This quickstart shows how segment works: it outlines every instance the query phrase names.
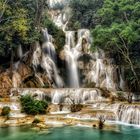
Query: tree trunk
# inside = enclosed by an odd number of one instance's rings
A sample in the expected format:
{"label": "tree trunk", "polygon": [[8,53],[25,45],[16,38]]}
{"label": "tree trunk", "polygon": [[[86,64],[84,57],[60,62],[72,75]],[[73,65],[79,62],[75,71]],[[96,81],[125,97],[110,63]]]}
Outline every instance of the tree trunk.
{"label": "tree trunk", "polygon": [[45,4],[45,0],[36,0],[36,14],[35,21],[35,25],[39,30],[40,28],[42,17],[44,10]]}
{"label": "tree trunk", "polygon": [[140,85],[138,77],[136,72],[134,68],[134,66],[129,56],[125,55],[127,56],[125,57],[127,61],[130,66],[130,68],[136,80],[136,84],[138,84],[138,88],[139,90],[139,85]]}

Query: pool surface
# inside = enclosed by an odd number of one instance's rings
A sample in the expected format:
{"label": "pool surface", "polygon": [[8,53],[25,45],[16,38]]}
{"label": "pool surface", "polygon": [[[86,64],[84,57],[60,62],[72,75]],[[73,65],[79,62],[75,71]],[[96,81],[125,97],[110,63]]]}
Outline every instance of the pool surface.
{"label": "pool surface", "polygon": [[117,125],[117,130],[111,131],[102,131],[100,130],[87,127],[71,127],[53,128],[48,131],[42,131],[38,132],[34,130],[30,129],[32,128],[22,127],[0,128],[0,140],[140,140],[140,128],[132,126]]}

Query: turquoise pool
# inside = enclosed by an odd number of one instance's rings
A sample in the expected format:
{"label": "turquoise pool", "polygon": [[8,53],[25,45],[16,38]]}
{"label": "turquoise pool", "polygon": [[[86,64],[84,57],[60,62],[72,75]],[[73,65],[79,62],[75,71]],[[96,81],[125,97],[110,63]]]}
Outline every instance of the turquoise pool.
{"label": "turquoise pool", "polygon": [[50,129],[49,132],[47,131],[38,132],[26,127],[22,127],[0,128],[0,140],[140,140],[140,128],[132,126],[130,126],[118,125],[118,129],[113,131],[101,131],[99,130],[86,127],[72,127],[54,128]]}

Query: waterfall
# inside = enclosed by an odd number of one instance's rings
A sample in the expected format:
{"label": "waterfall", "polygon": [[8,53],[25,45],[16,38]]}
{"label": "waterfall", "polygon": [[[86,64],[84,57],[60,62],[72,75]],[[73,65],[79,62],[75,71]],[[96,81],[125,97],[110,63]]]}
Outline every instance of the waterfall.
{"label": "waterfall", "polygon": [[17,50],[17,54],[19,58],[22,58],[23,54],[22,46],[20,45],[19,45]]}
{"label": "waterfall", "polygon": [[64,84],[60,76],[59,75],[57,68],[53,60],[47,55],[43,54],[42,59],[41,65],[44,70],[45,70],[47,75],[49,79],[53,81],[54,80],[57,87],[59,87],[59,88],[64,86]]}
{"label": "waterfall", "polygon": [[20,86],[21,82],[21,77],[19,73],[15,71],[13,71],[12,82],[12,84],[14,88],[18,88]]}
{"label": "waterfall", "polygon": [[53,38],[52,37],[48,32],[47,28],[42,30],[44,37],[44,42],[42,46],[43,54],[47,54],[51,60],[52,59],[55,63],[56,61],[56,52],[55,47],[53,43]]}
{"label": "waterfall", "polygon": [[40,65],[41,52],[41,48],[39,44],[39,43],[36,42],[35,47],[35,52],[34,50],[33,55],[32,62],[34,70],[36,70],[37,66]]}
{"label": "waterfall", "polygon": [[56,53],[54,45],[50,42],[47,42],[43,44],[42,49],[43,47],[43,52],[49,55],[49,56],[55,63],[56,59]]}
{"label": "waterfall", "polygon": [[131,105],[127,104],[129,105],[125,104],[123,104],[119,106],[118,111],[118,120],[125,123],[135,124],[140,125],[140,106],[138,105]]}
{"label": "waterfall", "polygon": [[43,36],[44,38],[44,42],[52,42],[53,40],[52,36],[48,33],[48,29],[46,28],[44,29],[42,29]]}
{"label": "waterfall", "polygon": [[95,57],[95,59],[92,63],[92,65],[91,69],[87,75],[87,79],[91,81],[92,82],[94,82],[96,87],[104,87],[108,89],[108,90],[112,90],[116,91],[118,89],[119,83],[116,82],[119,82],[115,79],[118,78],[115,76],[118,76],[117,72],[117,68],[116,66],[112,64],[112,59],[110,58],[105,57],[105,54],[103,50],[100,50],[98,51],[93,54]]}
{"label": "waterfall", "polygon": [[64,50],[65,51],[65,55],[67,63],[69,77],[68,79],[69,87],[74,88],[78,88],[80,84],[79,83],[79,78],[78,73],[77,62],[78,52],[75,47],[75,32],[71,31],[66,31],[66,44]]}
{"label": "waterfall", "polygon": [[121,90],[125,91],[127,87],[127,86],[124,80],[124,68],[120,68],[120,74],[119,72],[120,81],[119,86]]}
{"label": "waterfall", "polygon": [[[93,106],[93,109],[100,111],[99,110],[109,111],[113,112],[115,116],[115,121],[119,121],[124,123],[133,124],[140,125],[140,106],[138,105],[125,104],[121,103],[110,104],[106,103],[95,103],[97,104],[93,104],[92,108]],[[106,113],[103,115],[106,116]]]}
{"label": "waterfall", "polygon": [[69,2],[69,0],[48,0],[49,7],[52,8],[56,8],[60,6],[63,6]]}
{"label": "waterfall", "polygon": [[58,90],[52,91],[51,95],[53,105],[54,104],[64,103],[67,104],[72,104],[72,102],[76,103],[77,104],[83,104],[93,101],[100,101],[105,99],[102,96],[101,98],[101,94],[99,90],[93,89],[66,89],[64,90]]}
{"label": "waterfall", "polygon": [[64,87],[64,84],[62,79],[59,74],[59,72],[55,63],[56,63],[56,57],[57,59],[56,54],[55,47],[52,42],[53,40],[51,34],[50,36],[47,29],[44,29],[43,31],[42,29],[45,41],[43,45],[42,46],[42,60],[41,65],[44,70],[45,70],[47,75],[52,82],[54,79],[56,86],[57,87]]}
{"label": "waterfall", "polygon": [[[68,30],[67,24],[70,18],[70,10],[68,6],[69,0],[49,0],[47,1],[49,8],[48,13],[50,18],[58,28],[64,31],[65,35],[65,45],[62,51],[58,55],[55,48],[57,44],[54,44],[55,40],[52,35],[51,36],[46,28],[42,30],[43,38],[43,42],[42,46],[38,43],[36,43],[33,49],[32,58],[31,63],[32,61],[32,66],[34,70],[35,76],[39,82],[41,86],[45,87],[49,82],[49,86],[62,88],[65,84],[68,87],[73,88],[86,87],[87,85],[91,85],[91,87],[96,87],[105,88],[112,91],[125,89],[125,84],[124,80],[123,71],[118,68],[113,62],[112,64],[112,58],[106,56],[105,52],[101,49],[96,52],[92,52],[91,50],[92,39],[91,35],[90,30],[86,29],[79,29],[76,31],[72,31]],[[22,55],[22,49],[19,45],[19,57],[23,57],[23,60],[27,60],[29,55],[30,51],[24,55]],[[59,65],[66,61],[66,67],[59,69],[57,60],[58,56],[60,58]],[[25,61],[20,61],[15,64],[15,70],[19,69],[17,65]],[[67,77],[63,79],[66,80],[66,84],[62,81],[61,74]],[[67,74],[63,74],[59,72],[66,70]],[[80,62],[82,62],[82,67],[80,67]],[[61,53],[64,56],[61,59]],[[14,80],[15,82],[15,77]]]}

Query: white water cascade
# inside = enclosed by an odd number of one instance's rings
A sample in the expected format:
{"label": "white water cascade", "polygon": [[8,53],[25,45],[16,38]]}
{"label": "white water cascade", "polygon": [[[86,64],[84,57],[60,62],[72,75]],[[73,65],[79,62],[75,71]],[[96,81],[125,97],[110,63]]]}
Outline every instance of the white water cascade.
{"label": "white water cascade", "polygon": [[[80,86],[78,69],[78,65],[77,60],[81,54],[82,55],[84,53],[89,53],[90,45],[91,47],[90,42],[91,44],[90,31],[87,29],[80,29],[82,30],[78,30],[78,35],[76,39],[76,35],[75,37],[76,32],[74,31],[65,31],[66,35],[66,45],[64,46],[65,58],[67,62],[68,71],[69,75],[69,87],[76,88],[78,88]],[[83,44],[83,40],[86,40],[86,44],[84,46]],[[75,40],[77,39],[77,44],[76,44]],[[85,52],[82,51],[85,50]]]}
{"label": "white water cascade", "polygon": [[42,46],[43,52],[49,56],[55,63],[56,59],[56,52],[55,47],[53,43],[53,39],[51,35],[49,35],[47,28],[42,30],[43,32],[45,42],[44,42]]}
{"label": "white water cascade", "polygon": [[51,81],[55,81],[55,85],[53,86],[59,87],[59,88],[64,86],[63,80],[61,78],[58,71],[57,67],[55,63],[56,63],[56,53],[55,48],[52,42],[53,40],[51,35],[49,35],[47,29],[44,29],[42,30],[43,32],[45,42],[43,43],[42,48],[38,45],[37,46],[37,47],[33,55],[33,62],[32,62],[37,68],[37,65],[39,65],[45,70],[46,74],[50,80]]}
{"label": "white water cascade", "polygon": [[66,44],[64,50],[67,63],[69,77],[68,80],[69,78],[68,84],[69,82],[69,87],[78,88],[79,86],[79,80],[78,76],[79,78],[78,74],[77,63],[78,52],[75,47],[75,40],[74,42],[75,37],[74,39],[75,32],[71,31],[67,31],[66,34]]}
{"label": "white water cascade", "polygon": [[50,9],[49,16],[50,14],[51,18],[55,25],[62,29],[64,31],[66,30],[68,22],[70,15],[70,10],[67,6],[67,4],[68,4],[70,0],[48,0],[48,4]]}
{"label": "white water cascade", "polygon": [[101,96],[101,92],[99,90],[95,89],[66,89],[64,90],[58,90],[52,91],[51,96],[53,105],[54,104],[64,103],[67,104],[72,104],[72,101],[77,104],[85,104],[89,102],[96,101],[100,101],[105,99],[102,97]]}
{"label": "white water cascade", "polygon": [[133,124],[140,125],[140,106],[138,105],[128,105],[123,104],[119,106],[118,111],[118,120],[125,123]]}
{"label": "white water cascade", "polygon": [[[104,52],[103,50],[99,50],[99,51],[94,53],[93,55],[95,56],[95,61],[92,61],[91,71],[90,69],[89,73],[88,71],[87,78],[89,82],[94,82],[96,87],[101,87],[109,89],[107,90],[112,90],[117,91],[115,90],[121,89],[123,90],[125,85],[124,80],[123,81],[121,74],[123,73],[118,72],[117,69],[118,69],[117,65],[114,64],[113,59],[109,58],[106,57]],[[119,74],[119,78],[118,76]]]}
{"label": "white water cascade", "polygon": [[17,50],[17,54],[20,59],[22,58],[23,54],[22,46],[20,45],[19,45]]}
{"label": "white water cascade", "polygon": [[[119,103],[112,104],[106,103],[95,103],[97,104],[93,104],[93,106],[92,106],[94,110],[98,110],[99,113],[99,110],[103,110],[104,112],[108,111],[113,112],[115,117],[115,121],[118,121],[123,123],[130,124],[140,125],[140,106],[138,105]],[[103,115],[105,118],[105,119],[109,120],[105,117],[107,116],[106,114],[108,113],[104,113]]]}

